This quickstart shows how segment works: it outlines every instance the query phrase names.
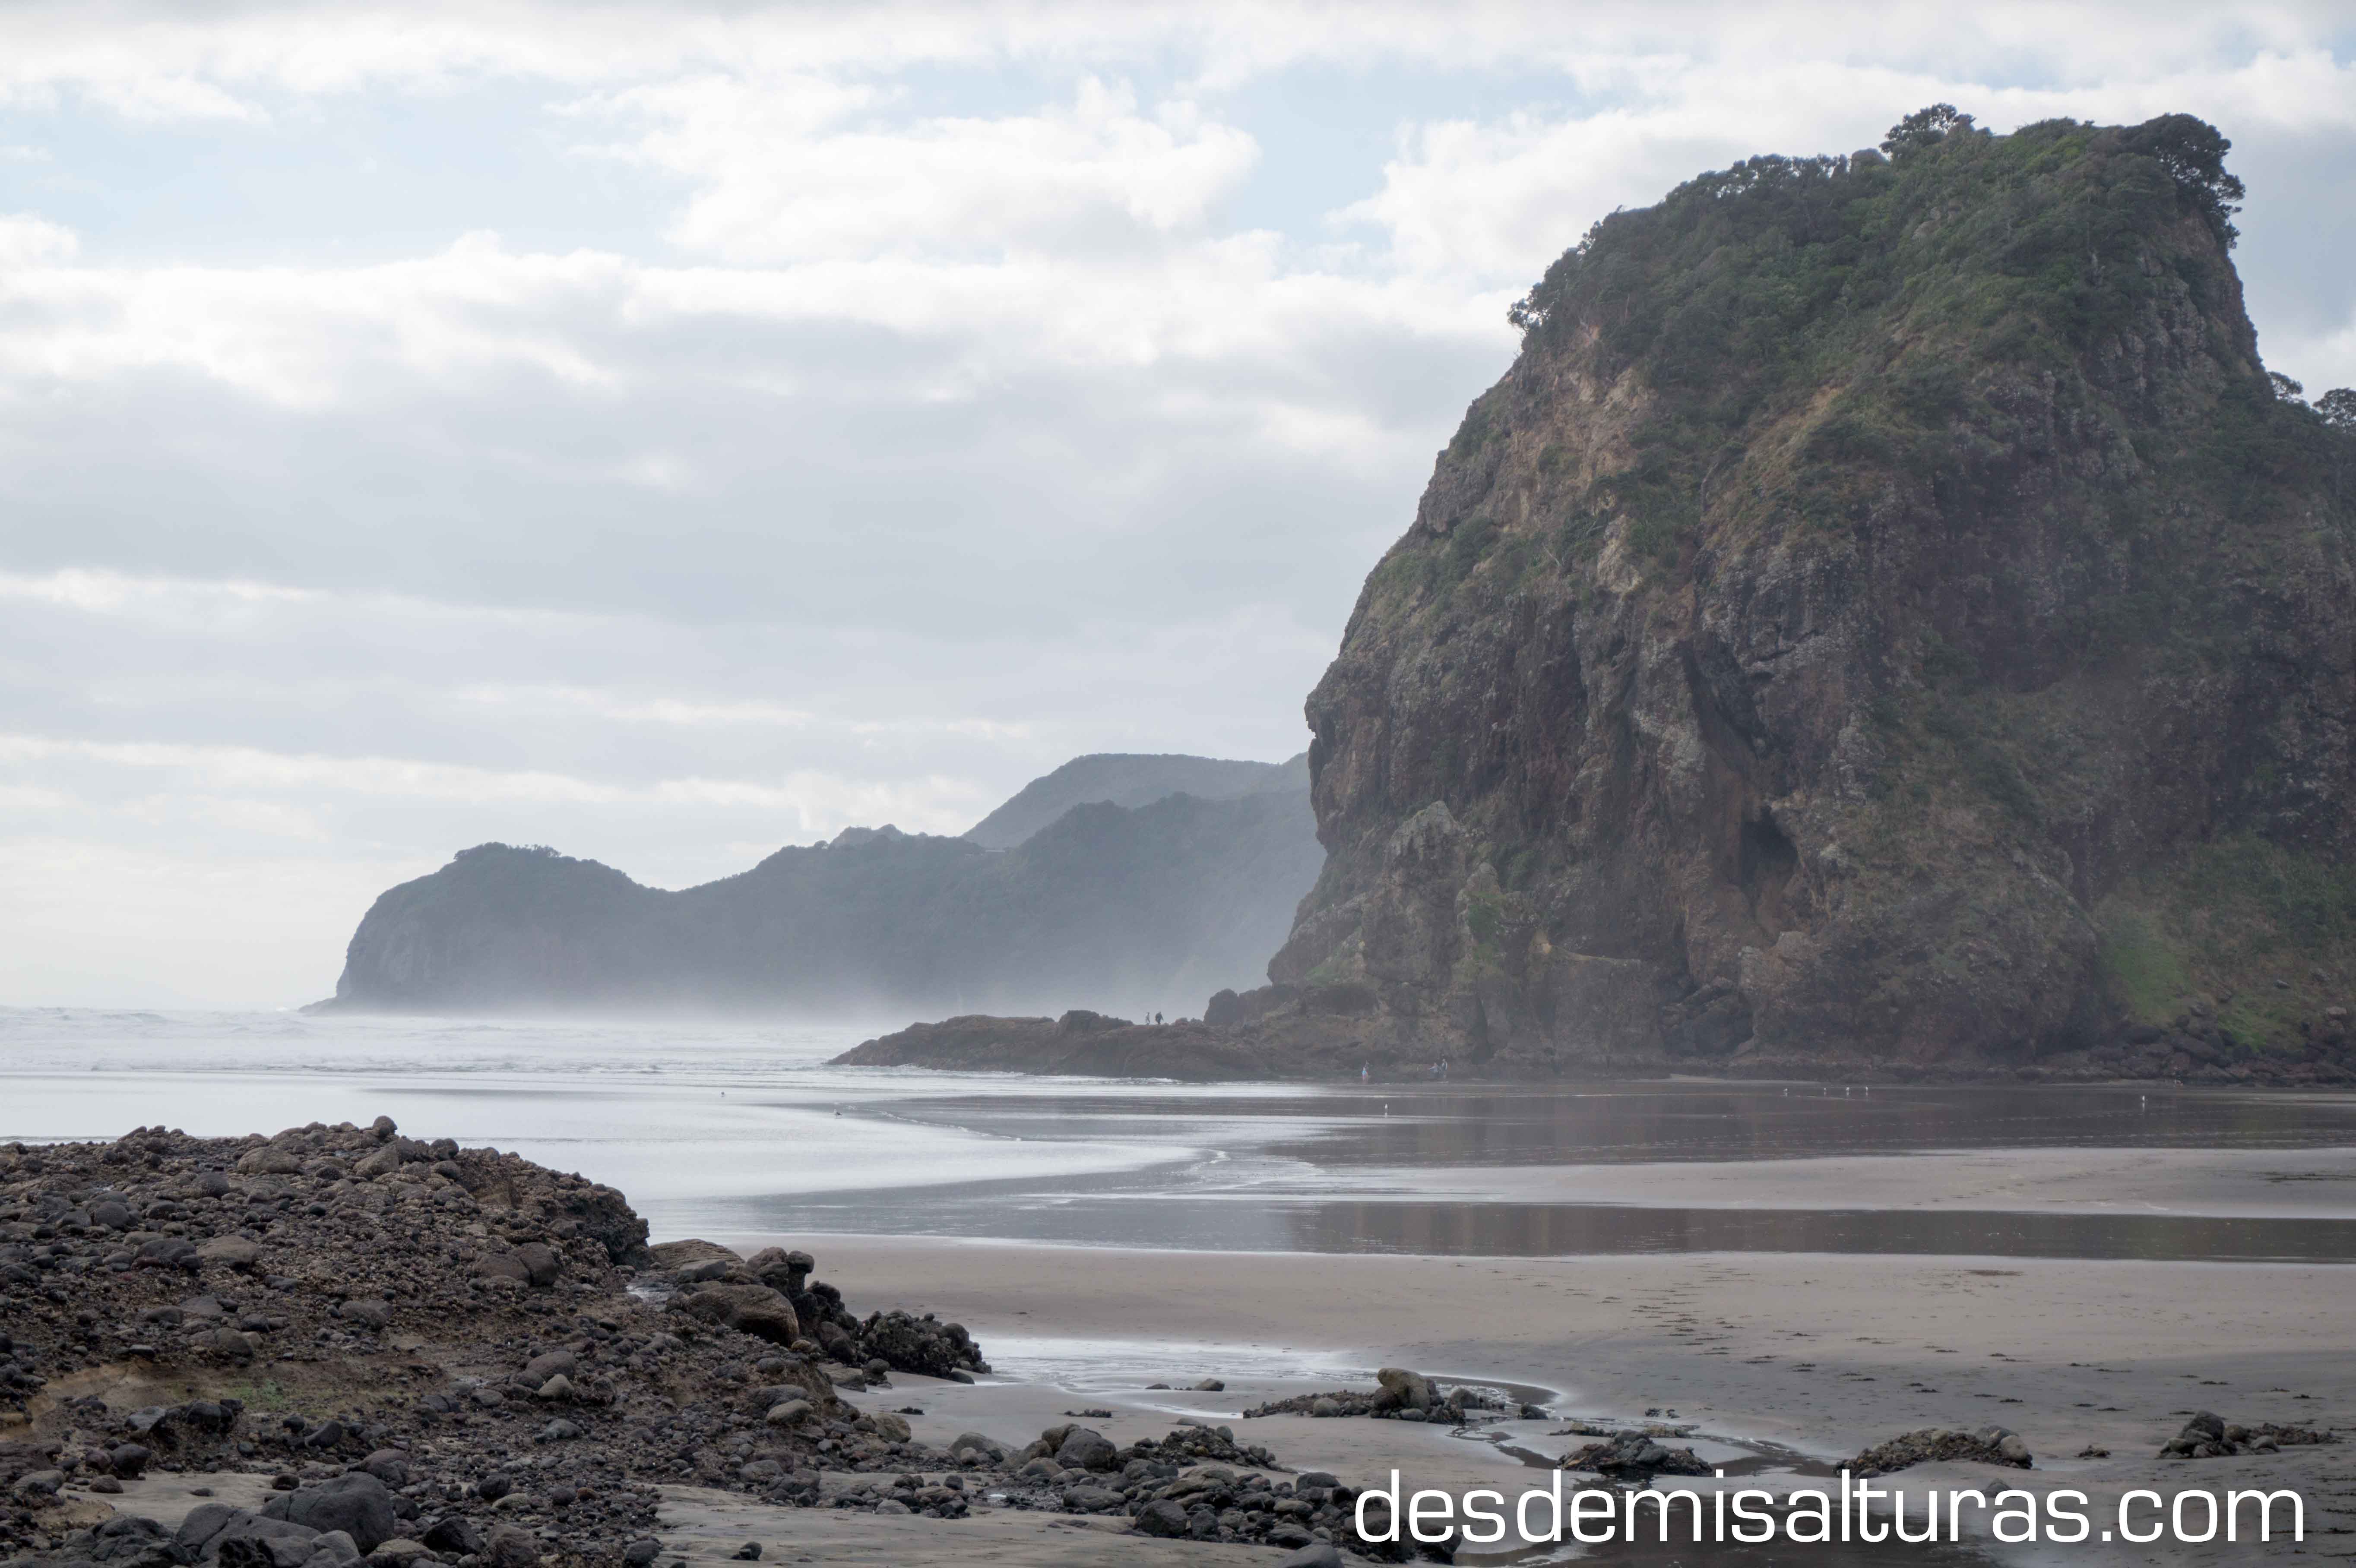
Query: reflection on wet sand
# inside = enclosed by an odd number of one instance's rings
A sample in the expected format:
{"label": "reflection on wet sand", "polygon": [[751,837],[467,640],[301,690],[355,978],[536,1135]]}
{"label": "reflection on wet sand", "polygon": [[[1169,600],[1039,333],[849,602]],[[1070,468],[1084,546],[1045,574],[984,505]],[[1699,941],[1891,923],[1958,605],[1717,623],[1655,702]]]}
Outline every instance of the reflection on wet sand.
{"label": "reflection on wet sand", "polygon": [[1332,1253],[1391,1252],[1431,1254],[1531,1257],[1680,1252],[1857,1253],[2188,1262],[2356,1263],[2356,1221],[1940,1211],[1684,1209],[1478,1201],[1337,1200],[1018,1194],[989,1195],[892,1189],[811,1201],[789,1196],[725,1201],[724,1224],[747,1232],[925,1234],[1117,1246],[1231,1251]]}
{"label": "reflection on wet sand", "polygon": [[[1516,1200],[1513,1195],[1416,1196],[1418,1171],[1653,1165],[1796,1162],[1830,1157],[2046,1149],[2318,1149],[2356,1143],[2356,1097],[2042,1086],[1953,1088],[1674,1083],[1517,1086],[1380,1085],[1364,1091],[1105,1089],[1101,1092],[952,1096],[893,1104],[892,1117],[1023,1141],[1162,1139],[1173,1147],[1171,1163],[1072,1182],[1020,1180],[719,1200],[712,1221],[749,1232],[927,1234],[1134,1247],[1305,1253],[1399,1252],[1446,1255],[1540,1256],[1684,1252],[1858,1253],[2208,1262],[2356,1262],[2356,1219],[2016,1211],[1993,1203],[1941,1210],[1861,1189],[1819,1204],[1662,1203]],[[1379,1195],[1363,1194],[1364,1173],[1380,1170],[1402,1178]]]}
{"label": "reflection on wet sand", "polygon": [[1981,1086],[1947,1088],[1817,1084],[1643,1083],[1492,1086],[1382,1085],[1364,1092],[1198,1094],[1174,1091],[1047,1096],[1020,1092],[897,1104],[895,1114],[1027,1136],[1133,1136],[1141,1115],[1159,1124],[1243,1125],[1239,1135],[1267,1154],[1306,1160],[1323,1167],[1478,1166],[1678,1160],[1748,1160],[1933,1150],[2038,1147],[2303,1147],[2356,1143],[2356,1096],[2185,1091],[2163,1087]]}

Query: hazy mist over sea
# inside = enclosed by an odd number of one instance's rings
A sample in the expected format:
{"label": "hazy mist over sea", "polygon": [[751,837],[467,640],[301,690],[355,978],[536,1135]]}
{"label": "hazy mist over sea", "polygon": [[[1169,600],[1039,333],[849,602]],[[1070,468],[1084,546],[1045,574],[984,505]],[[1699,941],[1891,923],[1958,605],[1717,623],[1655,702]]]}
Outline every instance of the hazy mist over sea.
{"label": "hazy mist over sea", "polygon": [[1649,1082],[1532,1084],[1177,1083],[830,1066],[830,1058],[898,1022],[466,1019],[0,1008],[0,1142],[110,1139],[138,1125],[222,1136],[389,1115],[412,1135],[491,1146],[619,1187],[661,1238],[894,1234],[1255,1252],[1390,1252],[1518,1255],[1733,1250],[2356,1261],[2356,1217],[2339,1211],[2258,1220],[2066,1205],[2062,1212],[1903,1211],[1863,1192],[1704,1202],[1597,1173],[1742,1165],[1764,1172],[1830,1157],[2067,1149],[2312,1149],[2345,1146],[2356,1123],[2356,1101],[2140,1090]]}

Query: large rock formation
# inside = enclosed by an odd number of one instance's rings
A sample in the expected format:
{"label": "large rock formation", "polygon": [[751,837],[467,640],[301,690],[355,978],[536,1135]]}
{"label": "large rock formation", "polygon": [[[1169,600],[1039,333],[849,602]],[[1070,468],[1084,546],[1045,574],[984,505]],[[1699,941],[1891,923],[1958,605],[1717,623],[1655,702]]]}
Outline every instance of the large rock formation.
{"label": "large rock formation", "polygon": [[2356,440],[2344,391],[2310,409],[2263,368],[2233,265],[2228,143],[2189,116],[2113,129],[2055,121],[1993,137],[1944,109],[1911,118],[1878,155],[1751,161],[1600,222],[1516,306],[1524,350],[1442,452],[1411,527],[1366,581],[1337,659],[1308,701],[1315,807],[1330,859],[1269,975],[1286,989],[1240,998],[1268,1038],[1320,1035],[1298,997],[1362,998],[1340,1028],[1386,1049],[1530,1072],[1601,1063],[1842,1057],[1920,1064],[2018,1064],[2076,1051],[2114,1068],[2319,1059],[2341,1049],[2356,944],[2351,739],[2356,732]]}
{"label": "large rock formation", "polygon": [[[1081,804],[1002,854],[967,839],[905,834],[891,827],[848,829],[830,844],[781,849],[743,875],[677,892],[641,886],[616,869],[541,850],[489,844],[462,852],[444,869],[381,894],[352,936],[334,1007],[403,1011],[597,1008],[949,1011],[1085,1001],[1113,1008],[1173,1007],[1219,987],[1248,984],[1283,937],[1323,859],[1304,786],[1215,800],[1165,792],[1148,805]],[[1275,764],[1231,763],[1251,781],[1286,773]]]}

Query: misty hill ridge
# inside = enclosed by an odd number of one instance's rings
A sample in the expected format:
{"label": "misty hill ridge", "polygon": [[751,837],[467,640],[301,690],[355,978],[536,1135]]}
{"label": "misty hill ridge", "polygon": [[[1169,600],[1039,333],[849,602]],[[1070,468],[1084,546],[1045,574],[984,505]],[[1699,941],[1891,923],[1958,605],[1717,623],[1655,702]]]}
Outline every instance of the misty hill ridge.
{"label": "misty hill ridge", "polygon": [[1054,822],[1076,805],[1103,802],[1133,809],[1182,792],[1203,800],[1226,800],[1254,794],[1309,788],[1306,752],[1280,764],[1169,754],[1098,753],[1081,756],[1031,782],[962,836],[991,850],[1011,848]]}
{"label": "misty hill ridge", "polygon": [[1066,1007],[1075,999],[1119,1011],[1190,1007],[1218,987],[1254,984],[1323,861],[1304,788],[1211,800],[1171,793],[1134,809],[1106,802],[1076,805],[1012,848],[996,852],[969,839],[873,828],[847,828],[829,844],[779,849],[745,873],[676,892],[644,887],[616,869],[548,850],[488,843],[459,853],[447,867],[380,895],[352,936],[333,1007],[394,1011],[566,1010],[948,1011]]}

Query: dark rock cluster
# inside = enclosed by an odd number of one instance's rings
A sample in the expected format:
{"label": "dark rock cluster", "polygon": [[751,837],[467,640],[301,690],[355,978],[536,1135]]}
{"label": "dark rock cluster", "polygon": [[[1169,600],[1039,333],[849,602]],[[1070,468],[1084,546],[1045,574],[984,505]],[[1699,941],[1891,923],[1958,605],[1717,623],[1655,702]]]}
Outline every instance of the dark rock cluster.
{"label": "dark rock cluster", "polygon": [[2010,1429],[1991,1425],[1970,1431],[1928,1428],[1908,1433],[1866,1450],[1848,1461],[1845,1468],[1862,1477],[1878,1477],[1929,1462],[1958,1459],[2019,1468],[2030,1468],[2033,1456],[2024,1442]]}
{"label": "dark rock cluster", "polygon": [[[0,1147],[0,1411],[17,1424],[0,1449],[0,1557],[67,1551],[81,1561],[161,1552],[209,1562],[267,1552],[284,1568],[307,1528],[337,1551],[337,1530],[308,1525],[304,1509],[236,1533],[224,1524],[217,1551],[159,1541],[127,1526],[104,1535],[48,1523],[76,1496],[107,1496],[144,1472],[241,1470],[270,1474],[296,1500],[325,1488],[387,1494],[398,1533],[356,1554],[512,1568],[541,1556],[611,1562],[648,1536],[659,1482],[728,1487],[788,1503],[819,1500],[821,1471],[958,1467],[954,1458],[912,1443],[903,1417],[859,1410],[841,1393],[884,1383],[893,1367],[985,1366],[963,1329],[892,1312],[855,1317],[800,1253],[734,1259],[685,1287],[646,1245],[646,1225],[617,1191],[495,1151],[410,1141],[383,1117],[370,1127],[313,1125],[265,1137],[208,1140],[143,1127],[111,1144]],[[796,1301],[819,1328],[845,1337],[865,1369],[830,1377],[821,1346],[799,1336]],[[731,1317],[700,1308],[712,1288],[759,1293]]]}
{"label": "dark rock cluster", "polygon": [[744,1259],[718,1243],[691,1239],[650,1248],[650,1258],[659,1271],[640,1283],[669,1292],[669,1308],[704,1322],[723,1325],[798,1351],[884,1376],[892,1370],[963,1381],[991,1370],[964,1327],[894,1310],[873,1313],[864,1321],[849,1311],[838,1288],[809,1277],[815,1263],[808,1253],[770,1247]]}
{"label": "dark rock cluster", "polygon": [[[1351,1491],[1328,1476],[1281,1477],[1269,1450],[1199,1424],[1121,1447],[1078,1424],[1051,1428],[1020,1453],[972,1432],[938,1449],[915,1440],[903,1413],[845,1397],[888,1390],[894,1372],[968,1380],[989,1366],[963,1327],[893,1310],[856,1316],[805,1253],[771,1248],[746,1258],[708,1242],[648,1245],[646,1227],[617,1191],[495,1151],[412,1142],[382,1117],[370,1126],[311,1125],[265,1137],[209,1140],[144,1127],[112,1143],[0,1148],[0,1556],[53,1563],[219,1564],[223,1568],[530,1568],[534,1563],[650,1564],[660,1484],[724,1488],[777,1503],[961,1518],[979,1506],[1127,1516],[1147,1533],[1386,1554],[1351,1532]],[[126,1512],[89,1527],[87,1505],[154,1474],[240,1472],[270,1477],[275,1496],[258,1510],[208,1502],[175,1531]],[[1400,1395],[1451,1409],[1419,1378]]]}
{"label": "dark rock cluster", "polygon": [[[1001,1499],[1011,1506],[1129,1518],[1137,1533],[1166,1539],[1263,1544],[1310,1553],[1332,1550],[1377,1561],[1451,1560],[1446,1549],[1365,1539],[1355,1530],[1356,1490],[1328,1473],[1306,1470],[1290,1477],[1265,1473],[1280,1468],[1266,1446],[1237,1442],[1232,1428],[1189,1422],[1160,1440],[1146,1438],[1121,1448],[1093,1430],[1075,1424],[1047,1428],[1026,1450],[1006,1461],[1011,1475]],[[1387,1517],[1377,1503],[1367,1520],[1376,1536],[1387,1533]]]}
{"label": "dark rock cluster", "polygon": [[2270,1424],[2244,1424],[2228,1423],[2211,1412],[2196,1413],[2160,1451],[2161,1457],[2208,1458],[2254,1453],[2276,1453],[2283,1447],[2331,1444],[2338,1440],[2330,1430]]}
{"label": "dark rock cluster", "polygon": [[1442,1389],[1430,1380],[1405,1369],[1386,1368],[1377,1372],[1378,1388],[1373,1392],[1350,1390],[1299,1395],[1262,1404],[1243,1413],[1246,1418],[1289,1414],[1323,1418],[1363,1416],[1462,1425],[1468,1420],[1468,1411],[1497,1418],[1545,1419],[1547,1413],[1540,1407],[1520,1403],[1487,1390],[1463,1384]]}
{"label": "dark rock cluster", "polygon": [[1565,1456],[1560,1465],[1563,1469],[1593,1472],[1617,1480],[1644,1481],[1655,1475],[1708,1476],[1712,1467],[1697,1457],[1690,1447],[1669,1447],[1644,1431],[1629,1430],[1604,1440],[1587,1444]]}

